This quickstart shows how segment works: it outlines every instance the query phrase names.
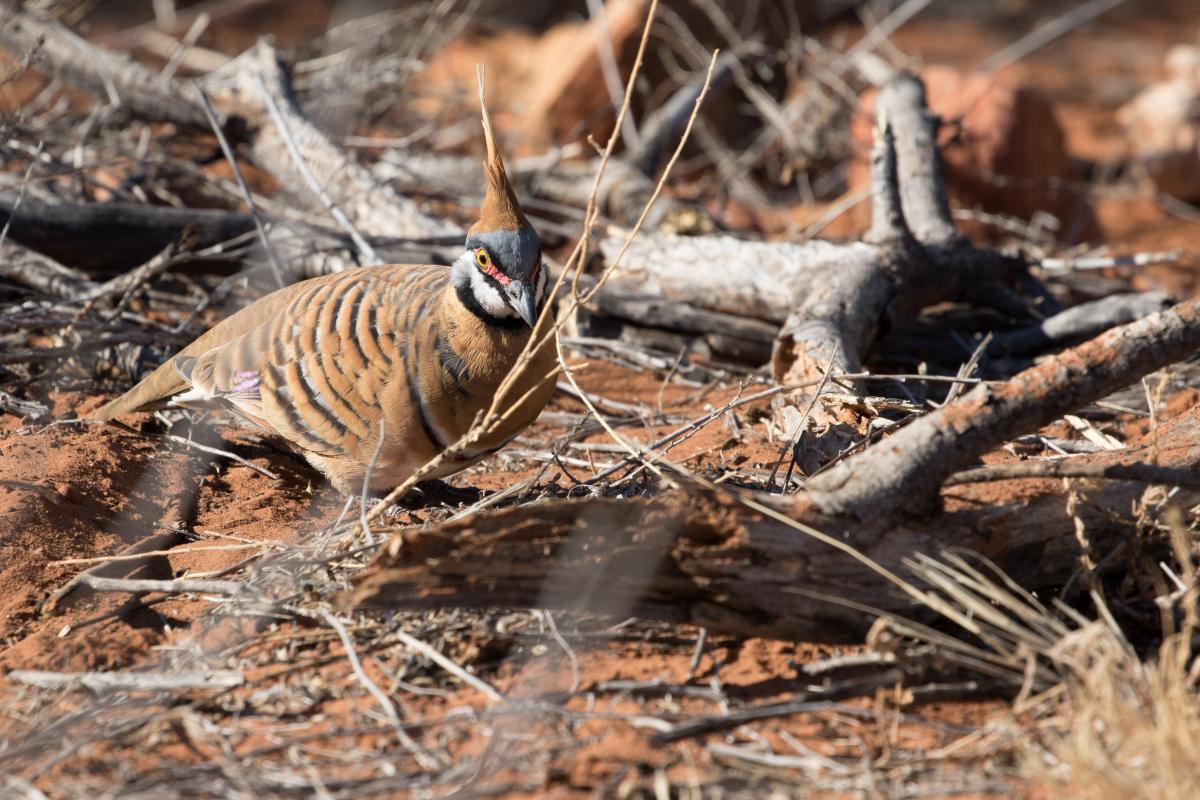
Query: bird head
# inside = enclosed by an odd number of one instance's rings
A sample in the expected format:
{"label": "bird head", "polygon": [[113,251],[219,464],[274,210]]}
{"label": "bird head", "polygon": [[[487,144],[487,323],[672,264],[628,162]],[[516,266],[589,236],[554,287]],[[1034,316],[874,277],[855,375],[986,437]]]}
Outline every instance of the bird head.
{"label": "bird head", "polygon": [[455,264],[455,284],[462,298],[500,324],[522,322],[532,328],[540,312],[548,282],[538,235],[522,211],[508,178],[499,152],[483,97],[481,80],[480,96],[483,128],[487,152],[483,166],[486,182],[485,196],[478,220],[468,229],[464,253]]}

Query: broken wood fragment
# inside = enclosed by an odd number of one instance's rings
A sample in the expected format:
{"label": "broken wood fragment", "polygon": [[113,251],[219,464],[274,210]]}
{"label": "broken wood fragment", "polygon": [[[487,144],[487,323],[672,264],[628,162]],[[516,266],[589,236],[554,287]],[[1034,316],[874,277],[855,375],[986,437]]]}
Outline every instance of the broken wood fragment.
{"label": "broken wood fragment", "polygon": [[232,581],[193,579],[157,580],[153,579],[128,579],[108,578],[81,572],[79,584],[98,592],[119,592],[136,594],[154,592],[173,594],[198,593],[233,596],[244,588],[243,584]]}
{"label": "broken wood fragment", "polygon": [[66,673],[37,670],[11,670],[6,677],[10,680],[33,687],[53,689],[68,689],[81,687],[97,693],[115,691],[141,691],[222,690],[240,686],[245,682],[242,672],[229,670],[163,672],[131,672],[127,671]]}

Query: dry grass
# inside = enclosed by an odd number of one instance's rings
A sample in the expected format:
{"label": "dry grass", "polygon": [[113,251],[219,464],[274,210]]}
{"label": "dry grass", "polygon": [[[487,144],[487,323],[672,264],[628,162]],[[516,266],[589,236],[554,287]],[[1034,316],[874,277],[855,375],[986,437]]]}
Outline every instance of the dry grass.
{"label": "dry grass", "polygon": [[1073,672],[1056,699],[1040,748],[1029,747],[1026,760],[1028,773],[1043,784],[1098,800],[1187,800],[1200,796],[1200,761],[1196,756],[1196,742],[1200,737],[1200,698],[1196,690],[1196,669],[1188,667],[1191,649],[1183,633],[1168,639],[1150,660],[1143,661],[1103,623],[1095,622],[1062,642],[1057,656]]}
{"label": "dry grass", "polygon": [[1090,593],[1097,612],[1093,620],[1058,602],[1049,608],[988,565],[980,567],[956,553],[943,553],[940,561],[918,555],[910,565],[914,573],[939,590],[941,602],[929,606],[966,629],[961,639],[902,620],[887,620],[889,630],[927,642],[951,661],[1021,685],[1013,708],[1022,723],[1031,723],[1036,735],[1014,736],[1023,777],[1059,796],[1094,798],[1098,800],[1189,800],[1200,796],[1200,760],[1196,756],[1196,741],[1200,739],[1200,662],[1191,646],[1197,629],[1197,585],[1190,545],[1195,533],[1187,528],[1179,508],[1168,506],[1163,515],[1175,563],[1158,567],[1171,579],[1173,591],[1156,597],[1164,629],[1142,637],[1160,636],[1160,642],[1148,655],[1132,646],[1097,587]]}

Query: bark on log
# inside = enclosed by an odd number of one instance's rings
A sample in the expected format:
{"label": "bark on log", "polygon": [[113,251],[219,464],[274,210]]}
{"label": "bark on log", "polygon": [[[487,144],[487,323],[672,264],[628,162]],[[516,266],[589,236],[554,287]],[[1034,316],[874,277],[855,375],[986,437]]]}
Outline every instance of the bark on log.
{"label": "bark on log", "polygon": [[[739,505],[730,495],[676,493],[651,500],[596,499],[540,503],[485,513],[431,529],[397,534],[343,600],[359,608],[530,607],[572,609],[693,624],[728,633],[802,640],[860,641],[871,620],[861,611],[815,598],[835,597],[914,618],[929,613],[860,562],[784,524]],[[925,519],[909,518],[893,523],[826,516],[802,496],[784,508],[792,516],[856,548],[885,568],[904,575],[904,561],[915,553],[936,554],[945,547],[974,551],[994,561],[1025,588],[1035,590],[1060,585],[1078,566],[1075,520],[1067,513],[1060,480],[1028,479],[1010,501],[999,505],[968,485],[946,491],[954,509]],[[1080,457],[1076,462],[1100,465],[1154,462],[1162,468],[1195,471],[1200,465],[1200,408],[1193,409],[1132,448]],[[1108,481],[1089,489],[1078,510],[1096,552],[1112,552],[1135,527],[1133,519],[1120,523],[1145,490],[1141,485]],[[1200,500],[1200,491],[1183,490],[1172,499],[1184,506]]]}

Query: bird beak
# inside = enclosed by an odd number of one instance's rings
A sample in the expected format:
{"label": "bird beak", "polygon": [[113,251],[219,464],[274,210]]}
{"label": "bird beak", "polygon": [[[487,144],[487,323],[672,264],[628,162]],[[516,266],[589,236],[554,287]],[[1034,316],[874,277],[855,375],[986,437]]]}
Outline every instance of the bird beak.
{"label": "bird beak", "polygon": [[520,281],[514,281],[506,287],[510,303],[520,316],[530,328],[534,328],[538,315],[536,295],[531,282],[524,280]]}

